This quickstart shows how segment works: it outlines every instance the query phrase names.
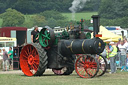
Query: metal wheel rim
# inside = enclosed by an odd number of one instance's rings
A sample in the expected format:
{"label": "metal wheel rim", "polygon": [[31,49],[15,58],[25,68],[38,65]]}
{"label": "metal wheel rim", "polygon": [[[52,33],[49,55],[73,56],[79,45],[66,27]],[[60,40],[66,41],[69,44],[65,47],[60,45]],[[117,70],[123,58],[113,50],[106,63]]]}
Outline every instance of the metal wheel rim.
{"label": "metal wheel rim", "polygon": [[20,57],[20,63],[21,69],[25,75],[30,76],[31,76],[35,75],[38,69],[39,65],[39,56],[38,52],[36,48],[30,44],[29,44],[25,46],[24,46],[21,52]]}
{"label": "metal wheel rim", "polygon": [[[76,61],[75,66],[76,73],[81,77],[84,78],[92,78],[97,72],[97,64],[94,59],[95,58],[91,58],[93,57],[87,59],[87,56],[85,55],[80,55]],[[85,59],[84,60],[86,61],[83,61],[83,56]],[[91,59],[92,59],[92,60],[91,61]],[[82,62],[81,63],[81,61],[82,61]]]}
{"label": "metal wheel rim", "polygon": [[43,47],[47,47],[49,45],[49,41],[51,38],[50,39],[50,34],[46,28],[45,28],[42,30],[41,31],[39,35],[39,39],[40,43]]}

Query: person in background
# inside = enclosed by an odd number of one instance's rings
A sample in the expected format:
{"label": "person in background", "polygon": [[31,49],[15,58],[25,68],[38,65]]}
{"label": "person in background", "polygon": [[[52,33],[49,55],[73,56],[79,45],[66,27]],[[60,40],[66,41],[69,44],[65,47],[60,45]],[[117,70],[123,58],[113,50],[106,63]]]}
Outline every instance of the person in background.
{"label": "person in background", "polygon": [[8,59],[8,54],[6,50],[5,49],[4,47],[3,50],[3,71],[8,71],[9,70]]}
{"label": "person in background", "polygon": [[38,34],[39,33],[38,28],[39,27],[35,26],[33,31],[31,33],[31,42],[33,43],[38,42],[39,37]]}
{"label": "person in background", "polygon": [[119,38],[117,43],[116,45],[118,48],[119,43],[120,45],[121,39],[122,38]]}
{"label": "person in background", "polygon": [[120,59],[121,63],[120,61],[121,67],[121,71],[126,70],[125,68],[126,66],[126,49],[127,49],[124,43],[124,41],[121,41],[119,45],[118,46],[118,47],[120,51]]}
{"label": "person in background", "polygon": [[128,52],[128,42],[126,38],[124,40],[124,44],[126,48],[126,52]]}
{"label": "person in background", "polygon": [[124,40],[124,44],[126,48],[126,59],[127,57],[126,62],[126,71],[128,71],[128,42],[126,38]]}
{"label": "person in background", "polygon": [[2,49],[0,49],[0,69],[2,69],[2,66],[3,58],[1,54],[2,54]]}
{"label": "person in background", "polygon": [[116,73],[116,61],[117,49],[116,44],[115,46],[114,42],[110,42],[107,46],[107,58],[110,59],[110,67],[111,71],[110,74],[115,73]]}
{"label": "person in background", "polygon": [[9,59],[9,66],[12,71],[13,69],[13,54],[12,47],[9,47],[8,57]]}

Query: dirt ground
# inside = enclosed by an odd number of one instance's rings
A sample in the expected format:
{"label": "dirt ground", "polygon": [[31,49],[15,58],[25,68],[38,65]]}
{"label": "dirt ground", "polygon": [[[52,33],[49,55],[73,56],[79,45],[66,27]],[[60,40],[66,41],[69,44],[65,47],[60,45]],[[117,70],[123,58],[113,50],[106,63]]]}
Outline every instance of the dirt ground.
{"label": "dirt ground", "polygon": [[16,70],[8,71],[4,71],[0,70],[0,74],[23,74],[21,70]]}
{"label": "dirt ground", "polygon": [[[0,74],[23,74],[22,70],[16,70],[4,71],[0,70]],[[51,73],[53,71],[50,69],[46,69],[45,73]]]}

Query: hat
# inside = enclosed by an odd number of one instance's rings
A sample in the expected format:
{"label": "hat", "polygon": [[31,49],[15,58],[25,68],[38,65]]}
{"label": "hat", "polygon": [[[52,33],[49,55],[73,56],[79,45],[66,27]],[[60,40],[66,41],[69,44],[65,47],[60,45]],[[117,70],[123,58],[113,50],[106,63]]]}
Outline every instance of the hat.
{"label": "hat", "polygon": [[3,50],[5,50],[4,46],[2,49]]}
{"label": "hat", "polygon": [[122,38],[117,39],[120,41],[121,39]]}
{"label": "hat", "polygon": [[110,42],[109,44],[114,44],[114,42]]}
{"label": "hat", "polygon": [[37,26],[37,24],[35,27],[34,25],[34,29],[39,27]]}

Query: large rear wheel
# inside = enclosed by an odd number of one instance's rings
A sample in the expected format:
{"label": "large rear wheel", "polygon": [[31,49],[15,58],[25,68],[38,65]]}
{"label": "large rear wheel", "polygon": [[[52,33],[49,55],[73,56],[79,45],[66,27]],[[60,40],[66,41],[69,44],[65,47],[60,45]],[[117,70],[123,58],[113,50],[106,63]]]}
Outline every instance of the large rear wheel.
{"label": "large rear wheel", "polygon": [[40,47],[42,46],[37,43],[32,43],[34,44],[28,44],[23,47],[21,51],[20,58],[20,66],[23,73],[27,76],[40,76],[44,73],[46,68],[47,68],[47,62],[48,64],[47,59],[47,55],[45,51],[42,47]]}
{"label": "large rear wheel", "polygon": [[87,55],[81,54],[81,56],[80,54],[76,60],[75,65],[75,70],[78,75],[83,78],[92,78],[96,76],[99,70],[99,63],[98,62],[93,55]]}

